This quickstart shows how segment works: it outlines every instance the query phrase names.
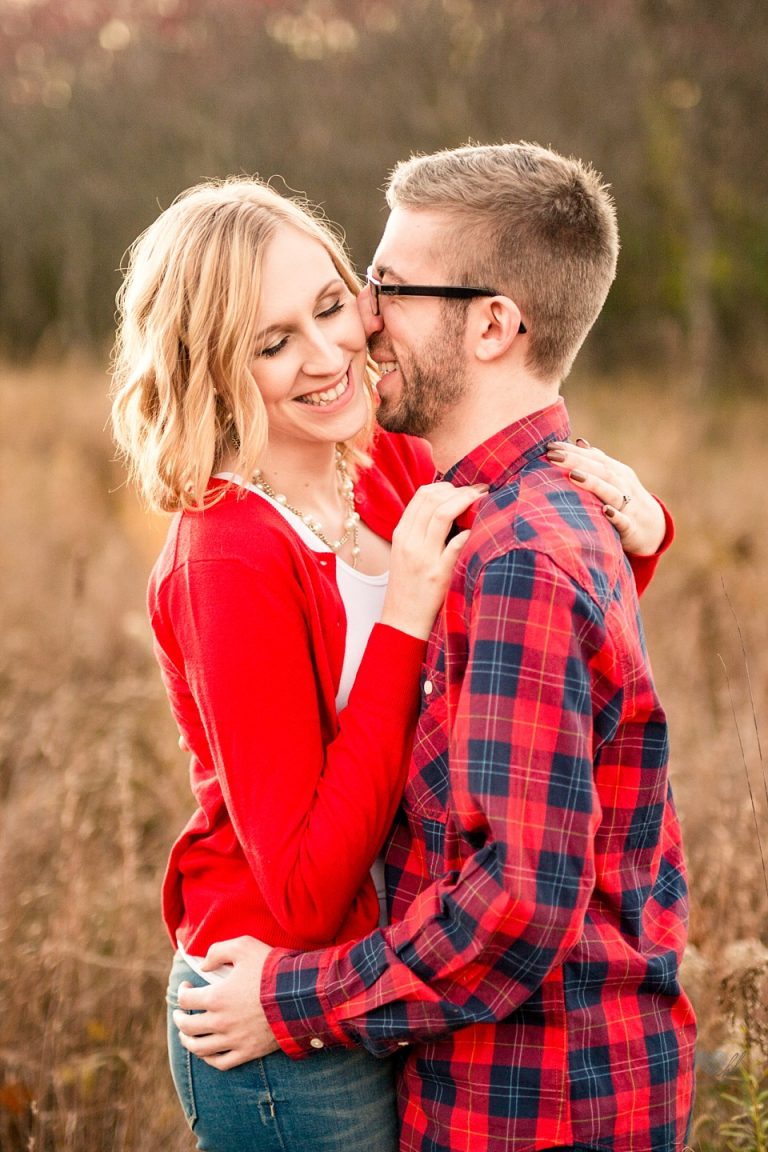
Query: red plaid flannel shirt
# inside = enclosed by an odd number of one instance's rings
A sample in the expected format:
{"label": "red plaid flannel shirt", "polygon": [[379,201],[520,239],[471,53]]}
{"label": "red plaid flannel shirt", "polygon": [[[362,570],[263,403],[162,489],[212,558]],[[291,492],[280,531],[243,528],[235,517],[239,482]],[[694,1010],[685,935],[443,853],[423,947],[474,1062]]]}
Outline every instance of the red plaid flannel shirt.
{"label": "red plaid flannel shirt", "polygon": [[686,934],[687,890],[680,835],[667,775],[667,728],[646,657],[632,574],[598,503],[545,461],[545,444],[569,435],[561,401],[498,434],[459,463],[446,477],[456,484],[490,483],[430,642],[422,680],[423,701],[409,781],[386,856],[392,924],[355,944],[302,954],[271,952],[262,983],[264,1009],[283,1049],[295,1057],[327,1044],[362,1044],[378,1055],[398,1051],[402,1151],[475,1152],[489,1148],[524,1152],[566,1146],[622,1152],[667,1152],[682,1148],[691,1104],[695,1023],[692,1010],[677,981]]}

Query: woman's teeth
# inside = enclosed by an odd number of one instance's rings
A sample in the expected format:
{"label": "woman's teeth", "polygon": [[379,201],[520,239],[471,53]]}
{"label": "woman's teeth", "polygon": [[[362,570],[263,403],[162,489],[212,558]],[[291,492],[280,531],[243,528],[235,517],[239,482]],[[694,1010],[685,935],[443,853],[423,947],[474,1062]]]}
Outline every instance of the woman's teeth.
{"label": "woman's teeth", "polygon": [[349,383],[346,376],[335,388],[325,391],[311,393],[297,398],[298,402],[316,406],[323,406],[331,403],[341,397],[347,389]]}

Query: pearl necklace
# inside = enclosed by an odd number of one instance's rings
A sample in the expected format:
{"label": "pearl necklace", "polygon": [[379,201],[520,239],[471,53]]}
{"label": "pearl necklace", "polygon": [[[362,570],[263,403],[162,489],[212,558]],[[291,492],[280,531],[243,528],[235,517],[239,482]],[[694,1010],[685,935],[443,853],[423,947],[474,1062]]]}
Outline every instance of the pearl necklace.
{"label": "pearl necklace", "polygon": [[341,452],[337,448],[335,462],[338,485],[345,507],[344,533],[338,540],[330,540],[325,534],[321,523],[312,514],[304,513],[290,503],[284,494],[276,492],[264,477],[260,469],[256,470],[253,477],[253,484],[267,496],[300,518],[307,528],[325,544],[334,554],[338,554],[343,546],[352,538],[352,567],[356,569],[360,553],[359,540],[359,529],[360,517],[355,508],[355,494],[353,481],[349,475],[346,462]]}

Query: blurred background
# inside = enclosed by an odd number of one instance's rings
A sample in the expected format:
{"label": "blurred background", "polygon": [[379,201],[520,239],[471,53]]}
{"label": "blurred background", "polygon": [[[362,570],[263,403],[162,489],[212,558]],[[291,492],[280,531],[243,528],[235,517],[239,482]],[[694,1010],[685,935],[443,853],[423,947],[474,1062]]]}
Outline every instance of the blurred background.
{"label": "blurred background", "polygon": [[381,187],[392,164],[413,151],[523,138],[590,160],[614,188],[622,239],[618,280],[565,388],[576,432],[631,463],[676,515],[679,536],[643,603],[649,647],[673,734],[673,780],[685,833],[692,883],[691,942],[685,976],[701,1020],[700,1081],[693,1146],[700,1151],[768,1148],[766,965],[768,938],[768,786],[764,753],[768,667],[766,437],[768,430],[768,5],[762,0],[127,0],[0,0],[0,956],[0,1152],[192,1149],[165,1066],[163,998],[170,951],[158,913],[158,889],[169,845],[190,811],[185,769],[152,658],[143,602],[147,573],[166,528],[127,492],[108,437],[108,363],[119,271],[126,247],[184,187],[208,177],[252,172],[312,199],[343,226],[356,266],[365,269],[386,217]]}

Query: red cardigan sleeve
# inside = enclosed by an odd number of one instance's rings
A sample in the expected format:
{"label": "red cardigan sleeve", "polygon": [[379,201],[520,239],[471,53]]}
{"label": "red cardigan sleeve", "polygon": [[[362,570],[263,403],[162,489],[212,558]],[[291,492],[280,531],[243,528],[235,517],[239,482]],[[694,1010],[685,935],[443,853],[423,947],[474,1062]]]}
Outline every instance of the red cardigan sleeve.
{"label": "red cardigan sleeve", "polygon": [[675,532],[674,523],[668,510],[662,502],[656,498],[663,511],[665,520],[665,536],[657,552],[649,556],[639,556],[627,553],[627,558],[631,566],[639,595],[642,595],[650,583],[654,575],[660,558],[669,548],[674,540]]}
{"label": "red cardigan sleeve", "polygon": [[347,705],[336,721],[322,705],[323,690],[311,622],[311,605],[287,559],[271,552],[266,562],[232,559],[188,561],[169,575],[159,590],[154,624],[172,708],[193,752],[217,777],[236,836],[273,917],[307,947],[335,938],[390,827],[402,790],[413,734],[424,643],[383,624],[374,627]]}

